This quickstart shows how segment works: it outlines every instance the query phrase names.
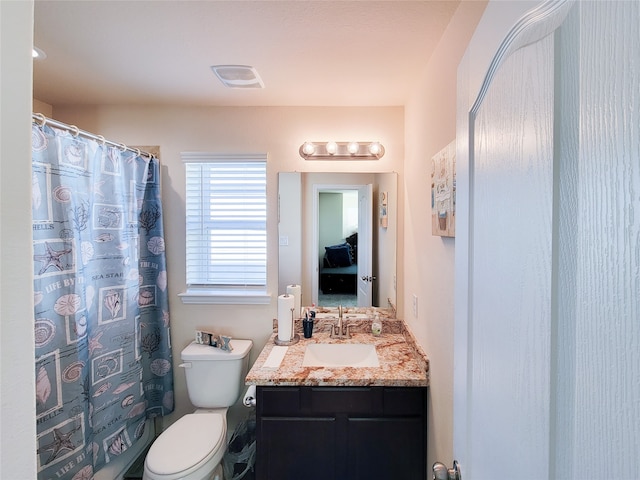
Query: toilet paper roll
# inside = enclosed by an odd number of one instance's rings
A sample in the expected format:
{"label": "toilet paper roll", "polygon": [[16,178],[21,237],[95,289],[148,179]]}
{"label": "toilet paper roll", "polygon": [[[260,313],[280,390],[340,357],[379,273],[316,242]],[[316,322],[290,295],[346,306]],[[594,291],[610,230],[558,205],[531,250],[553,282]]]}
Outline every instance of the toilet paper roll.
{"label": "toilet paper roll", "polygon": [[292,311],[295,307],[295,300],[293,295],[287,294],[283,294],[278,297],[278,316],[277,320],[278,328],[278,341],[287,342],[292,340]]}
{"label": "toilet paper roll", "polygon": [[301,310],[301,286],[299,285],[293,284],[286,287],[286,293],[294,296],[294,318],[301,318],[302,315]]}
{"label": "toilet paper roll", "polygon": [[252,407],[256,405],[256,386],[254,385],[250,385],[247,390],[243,398],[243,404],[247,407]]}

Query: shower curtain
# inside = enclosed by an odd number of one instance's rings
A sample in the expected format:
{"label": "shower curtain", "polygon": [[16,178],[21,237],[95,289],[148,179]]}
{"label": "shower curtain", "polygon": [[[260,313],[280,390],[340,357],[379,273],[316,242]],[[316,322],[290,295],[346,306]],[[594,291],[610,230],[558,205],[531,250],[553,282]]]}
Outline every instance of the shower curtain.
{"label": "shower curtain", "polygon": [[173,375],[170,342],[166,266],[159,179],[159,162],[122,148],[112,147],[69,131],[34,122],[32,126],[32,178],[34,311],[38,479],[92,479],[94,473],[133,445],[144,433],[146,419],[167,414],[173,410]]}

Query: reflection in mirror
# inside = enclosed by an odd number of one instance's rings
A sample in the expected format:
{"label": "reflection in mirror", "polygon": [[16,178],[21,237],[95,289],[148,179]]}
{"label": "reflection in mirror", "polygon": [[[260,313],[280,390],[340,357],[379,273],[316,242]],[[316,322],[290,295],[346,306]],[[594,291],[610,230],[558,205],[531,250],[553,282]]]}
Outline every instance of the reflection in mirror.
{"label": "reflection in mirror", "polygon": [[[287,285],[298,284],[302,286],[302,305],[314,303],[320,307],[348,306],[388,308],[396,304],[397,198],[397,173],[344,173],[280,172],[279,177],[279,293],[285,293]],[[381,205],[381,195],[386,200],[385,206]]]}
{"label": "reflection in mirror", "polygon": [[[367,214],[360,204],[365,202],[370,205],[371,201],[365,189],[361,203],[359,186],[324,185],[314,185],[314,207],[312,213],[316,218],[312,224],[318,227],[312,238],[313,249],[312,257],[317,266],[319,283],[313,282],[317,278],[312,275],[312,294],[317,292],[317,296],[312,298],[312,302],[325,306],[334,306],[341,305],[346,307],[363,306],[371,306],[372,282],[368,281],[369,276],[368,267],[371,257],[371,244],[367,220],[360,217]],[[363,289],[359,288],[358,277],[359,272],[365,280]],[[359,242],[363,243],[358,250]]]}

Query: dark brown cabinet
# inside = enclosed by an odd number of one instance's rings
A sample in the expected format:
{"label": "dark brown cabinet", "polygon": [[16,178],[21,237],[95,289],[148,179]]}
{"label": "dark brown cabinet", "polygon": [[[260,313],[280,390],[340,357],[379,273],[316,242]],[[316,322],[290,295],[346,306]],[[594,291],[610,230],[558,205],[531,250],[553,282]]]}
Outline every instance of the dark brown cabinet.
{"label": "dark brown cabinet", "polygon": [[256,476],[257,480],[347,480],[426,479],[426,416],[427,388],[407,387],[259,387],[257,389],[257,443]]}

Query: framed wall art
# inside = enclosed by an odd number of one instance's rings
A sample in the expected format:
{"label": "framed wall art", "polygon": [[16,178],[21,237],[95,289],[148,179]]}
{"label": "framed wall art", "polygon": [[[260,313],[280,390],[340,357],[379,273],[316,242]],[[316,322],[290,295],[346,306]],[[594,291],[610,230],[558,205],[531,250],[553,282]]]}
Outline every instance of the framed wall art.
{"label": "framed wall art", "polygon": [[448,237],[455,237],[455,215],[456,193],[456,169],[455,171],[456,150],[455,139],[431,158],[431,181],[432,235]]}

